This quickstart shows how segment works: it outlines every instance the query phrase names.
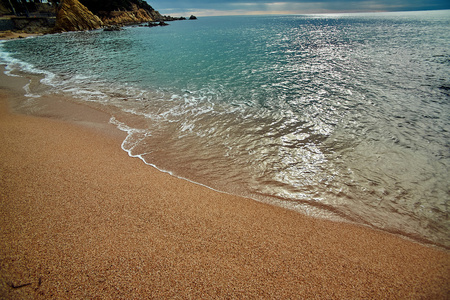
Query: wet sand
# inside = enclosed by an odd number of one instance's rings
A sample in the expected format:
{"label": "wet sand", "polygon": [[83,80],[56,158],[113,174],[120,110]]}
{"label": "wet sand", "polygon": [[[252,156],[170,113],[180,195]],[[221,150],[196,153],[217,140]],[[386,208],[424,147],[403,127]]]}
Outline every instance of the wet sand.
{"label": "wet sand", "polygon": [[108,123],[108,115],[54,96],[36,100],[46,104],[34,116],[10,113],[23,99],[20,79],[0,75],[0,223],[0,299],[90,298],[108,299],[183,298],[297,298],[339,298],[449,299],[450,291],[450,252],[426,246],[383,232],[360,226],[305,217],[295,212],[235,196],[224,194],[171,176],[146,165],[138,159],[130,158],[120,147],[122,135]]}

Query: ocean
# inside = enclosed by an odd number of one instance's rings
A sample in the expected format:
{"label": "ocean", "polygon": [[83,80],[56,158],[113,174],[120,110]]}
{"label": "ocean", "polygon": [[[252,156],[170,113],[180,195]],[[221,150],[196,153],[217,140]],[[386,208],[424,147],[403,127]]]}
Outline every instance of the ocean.
{"label": "ocean", "polygon": [[23,87],[30,101],[45,94],[62,94],[111,113],[111,122],[128,134],[121,147],[130,155],[173,175],[221,191],[292,209],[310,216],[357,223],[448,248],[450,244],[449,200],[450,192],[450,11],[312,15],[202,17],[197,20],[175,21],[164,27],[129,26],[118,32],[90,31],[57,34],[0,42],[0,63],[7,65],[7,75],[22,72],[42,75],[41,88]]}

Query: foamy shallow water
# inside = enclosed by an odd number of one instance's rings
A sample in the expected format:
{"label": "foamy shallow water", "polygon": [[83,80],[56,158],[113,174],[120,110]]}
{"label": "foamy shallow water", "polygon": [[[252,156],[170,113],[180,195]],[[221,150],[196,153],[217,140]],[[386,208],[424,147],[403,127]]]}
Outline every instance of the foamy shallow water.
{"label": "foamy shallow water", "polygon": [[175,23],[163,28],[130,27],[120,32],[97,31],[61,34],[1,43],[0,60],[11,68],[45,75],[46,93],[65,93],[84,101],[99,104],[113,114],[113,122],[129,134],[122,147],[131,154],[160,169],[216,189],[274,203],[315,216],[348,220],[450,247],[448,207],[449,200],[450,62],[449,11],[431,12],[302,16],[214,17]]}

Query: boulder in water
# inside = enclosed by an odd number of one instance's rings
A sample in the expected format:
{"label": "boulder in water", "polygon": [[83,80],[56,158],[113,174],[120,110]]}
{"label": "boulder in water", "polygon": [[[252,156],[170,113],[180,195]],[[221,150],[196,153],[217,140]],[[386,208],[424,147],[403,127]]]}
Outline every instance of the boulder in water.
{"label": "boulder in water", "polygon": [[109,25],[111,26],[106,26],[104,29],[104,31],[120,31],[123,29],[118,25]]}

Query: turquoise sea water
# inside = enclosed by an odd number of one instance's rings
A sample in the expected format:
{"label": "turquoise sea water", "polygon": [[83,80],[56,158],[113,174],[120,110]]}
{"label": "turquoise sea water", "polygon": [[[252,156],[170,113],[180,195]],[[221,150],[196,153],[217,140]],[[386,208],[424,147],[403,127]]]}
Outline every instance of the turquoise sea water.
{"label": "turquoise sea water", "polygon": [[59,93],[71,95],[83,102],[99,105],[114,116],[110,121],[129,134],[121,147],[131,155],[172,174],[220,190],[287,207],[309,215],[355,222],[450,247],[449,199],[450,141],[450,11],[427,12],[286,16],[205,17],[195,21],[179,21],[165,27],[128,27],[119,32],[94,31],[58,34],[0,43],[0,63],[8,64],[8,71],[18,70],[46,75],[42,82],[47,89],[28,92],[30,99],[44,93]]}

